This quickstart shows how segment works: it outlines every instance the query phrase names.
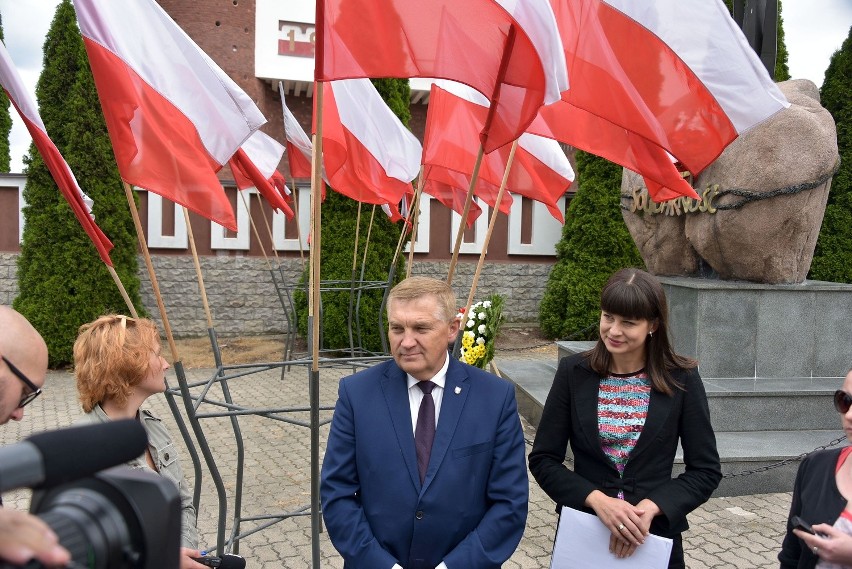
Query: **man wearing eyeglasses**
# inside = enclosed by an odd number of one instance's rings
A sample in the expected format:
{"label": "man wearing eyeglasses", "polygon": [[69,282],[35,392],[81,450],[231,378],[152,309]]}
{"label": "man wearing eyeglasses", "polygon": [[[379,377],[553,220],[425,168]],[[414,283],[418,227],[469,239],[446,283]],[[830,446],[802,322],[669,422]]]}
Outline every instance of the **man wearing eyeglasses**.
{"label": "man wearing eyeglasses", "polygon": [[31,402],[39,395],[46,376],[48,356],[46,344],[39,334],[25,318],[8,306],[1,306],[0,311],[0,425],[7,423],[10,419],[20,421],[24,415],[24,407]]}
{"label": "man wearing eyeglasses", "polygon": [[[46,376],[48,357],[47,347],[41,336],[24,317],[9,307],[0,305],[0,425],[5,424],[11,419],[18,421],[24,417],[23,408],[39,395]],[[27,513],[0,507],[0,559],[21,565],[34,558],[48,565],[66,565],[70,560],[70,554],[59,545],[57,536],[43,521]]]}

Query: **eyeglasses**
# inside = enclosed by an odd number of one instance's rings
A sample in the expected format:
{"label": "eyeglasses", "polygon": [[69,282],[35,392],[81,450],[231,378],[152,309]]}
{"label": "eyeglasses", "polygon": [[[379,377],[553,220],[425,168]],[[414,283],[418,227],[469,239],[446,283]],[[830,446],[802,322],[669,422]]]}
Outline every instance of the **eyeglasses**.
{"label": "eyeglasses", "polygon": [[837,390],[834,394],[833,400],[834,406],[837,411],[842,414],[846,414],[852,406],[852,396],[851,396],[842,390]]}
{"label": "eyeglasses", "polygon": [[26,394],[22,396],[17,408],[22,408],[29,404],[41,394],[42,390],[33,383],[14,365],[4,356],[0,356],[0,358],[9,368],[12,373],[23,382],[30,391]]}

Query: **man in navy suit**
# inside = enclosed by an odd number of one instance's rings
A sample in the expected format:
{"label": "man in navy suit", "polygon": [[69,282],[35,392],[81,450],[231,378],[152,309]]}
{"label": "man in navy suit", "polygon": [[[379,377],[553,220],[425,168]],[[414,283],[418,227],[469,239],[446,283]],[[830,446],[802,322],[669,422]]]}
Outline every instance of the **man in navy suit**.
{"label": "man in navy suit", "polygon": [[513,386],[500,378],[451,358],[447,349],[459,330],[454,293],[446,282],[424,277],[409,277],[393,288],[387,300],[389,337],[393,359],[341,380],[321,475],[321,495],[324,519],[332,542],[344,559],[345,569],[475,569],[498,568],[512,555],[522,536],[527,515],[528,485],[523,436]]}

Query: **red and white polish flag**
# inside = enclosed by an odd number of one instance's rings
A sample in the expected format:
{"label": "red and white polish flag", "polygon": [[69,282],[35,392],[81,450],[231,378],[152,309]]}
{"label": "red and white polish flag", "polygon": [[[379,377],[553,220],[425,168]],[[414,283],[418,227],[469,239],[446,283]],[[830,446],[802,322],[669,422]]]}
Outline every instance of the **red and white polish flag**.
{"label": "red and white polish flag", "polygon": [[[284,196],[276,186],[276,180],[280,185],[283,178],[276,169],[284,153],[284,146],[271,137],[260,131],[255,131],[229,161],[230,166],[239,190],[244,190],[254,186],[273,208],[285,214],[291,220],[295,215],[285,200]],[[290,191],[284,186],[285,193]]]}
{"label": "red and white polish flag", "polygon": [[215,174],[255,131],[266,121],[251,99],[225,74],[153,0],[118,2],[110,0],[76,0],[75,9],[121,176],[127,182],[154,192],[228,228],[237,230],[232,208]]}
{"label": "red and white polish flag", "polygon": [[358,201],[379,205],[388,204],[393,211],[406,195],[411,193],[411,182],[419,173],[422,148],[418,140],[396,117],[368,79],[353,79],[326,83],[323,125],[323,164],[329,185],[336,191]]}
{"label": "red and white polish flag", "polygon": [[[440,202],[460,215],[463,215],[467,195],[470,185],[470,176],[444,167],[429,165],[424,168],[424,179],[423,192],[435,198]],[[473,194],[493,208],[496,203],[496,198],[499,188],[479,177]],[[471,201],[467,219],[467,226],[470,228],[483,211],[475,201]],[[504,192],[499,205],[500,211],[507,215],[510,211],[513,199],[510,193]]]}
{"label": "red and white polish flag", "polygon": [[[279,92],[281,97],[284,128],[286,141],[286,150],[292,178],[311,178],[312,143],[301,125],[286,104],[283,86],[279,81]],[[325,172],[322,177],[325,178]]]}
{"label": "red and white polish flag", "polygon": [[[432,86],[424,143],[423,163],[428,166],[438,166],[463,173],[469,178],[472,174],[475,158],[477,132],[481,129],[488,113],[487,100],[468,86],[446,81],[436,81]],[[566,193],[574,178],[574,174],[566,155],[555,140],[526,133],[520,136],[507,183],[507,191],[541,202],[546,206],[553,217],[563,223],[564,217],[557,201]],[[484,156],[480,168],[479,177],[497,188],[501,185],[511,147],[506,146]]]}
{"label": "red and white polish flag", "polygon": [[572,87],[563,93],[561,101],[542,109],[529,131],[553,138],[605,157],[643,175],[662,186],[661,200],[684,194],[697,197],[672,164],[672,156],[695,175],[704,169],[740,134],[789,105],[720,0],[657,0],[648,3],[625,0],[551,0],[562,37]]}
{"label": "red and white polish flag", "polygon": [[47,133],[34,100],[27,91],[8,53],[4,44],[0,41],[0,85],[20,115],[37,148],[61,193],[68,203],[82,227],[91,240],[103,262],[109,266],[114,266],[108,254],[114,246],[95,222],[92,212],[93,202],[81,189],[69,166]]}
{"label": "red and white polish flag", "polygon": [[442,78],[467,84],[494,103],[494,112],[485,130],[479,133],[486,153],[507,144],[518,137],[531,122],[541,105],[556,102],[569,83],[559,35],[552,9],[546,0],[321,0],[317,4],[317,50],[315,80],[322,81],[369,77],[411,77]]}

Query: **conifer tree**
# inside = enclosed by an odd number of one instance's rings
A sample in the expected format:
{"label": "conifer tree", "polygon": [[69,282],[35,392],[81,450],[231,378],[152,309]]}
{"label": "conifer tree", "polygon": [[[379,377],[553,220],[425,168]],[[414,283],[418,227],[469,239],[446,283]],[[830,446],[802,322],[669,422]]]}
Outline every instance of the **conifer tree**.
{"label": "conifer tree", "polygon": [[[107,312],[127,313],[126,305],[95,249],[60,193],[35,146],[31,145],[29,155],[25,160],[27,177],[24,214],[25,224],[21,254],[18,263],[19,294],[13,305],[32,322],[46,340],[52,366],[66,364],[72,360],[72,348],[79,326]],[[114,244],[111,256],[116,270],[135,306],[141,311],[137,270],[137,241],[80,34],[70,0],[63,0],[58,7],[44,43],[44,67],[36,88],[39,111],[48,133],[69,164],[82,189],[94,200],[93,211],[96,221]]]}
{"label": "conifer tree", "polygon": [[[353,256],[358,216],[358,202],[329,189],[322,205],[321,264],[321,279],[325,281],[342,281],[346,286],[353,280],[361,280],[361,266],[364,265],[364,281],[385,281],[389,275],[391,261],[402,229],[402,223],[392,223],[378,205],[370,228],[370,220],[374,207],[364,203],[361,208],[358,250],[356,271],[353,276]],[[360,305],[353,304],[353,344],[373,352],[383,351],[378,324],[387,320],[380,314],[383,290],[364,291],[360,296]],[[322,292],[322,322],[323,348],[341,349],[350,347],[349,331],[350,295],[349,290],[341,292]],[[407,127],[410,117],[410,87],[407,79],[374,79],[373,84],[394,113]],[[307,331],[307,301],[303,293],[295,294],[301,334]],[[400,274],[404,272],[404,255],[400,255],[396,269],[394,282],[398,282]],[[368,232],[367,259],[363,263],[363,254]],[[360,342],[357,334],[357,322],[361,323]],[[354,313],[357,307],[357,321]]]}
{"label": "conifer tree", "polygon": [[[10,172],[11,162],[10,136],[12,125],[10,110],[11,103],[4,90],[0,89],[0,172]],[[0,42],[4,42],[4,37],[2,21],[2,15],[0,15]]]}
{"label": "conifer tree", "polygon": [[818,280],[852,283],[852,27],[838,52],[832,55],[820,93],[822,105],[831,113],[836,124],[838,149],[840,157],[839,170],[834,175],[809,277]]}
{"label": "conifer tree", "polygon": [[542,332],[551,338],[592,339],[596,337],[600,311],[600,292],[608,277],[616,270],[625,267],[644,267],[644,262],[622,218],[620,200],[622,167],[599,157],[578,150],[576,159],[579,190],[569,205],[561,240],[556,244],[557,260],[550,274],[540,306],[539,319]]}

